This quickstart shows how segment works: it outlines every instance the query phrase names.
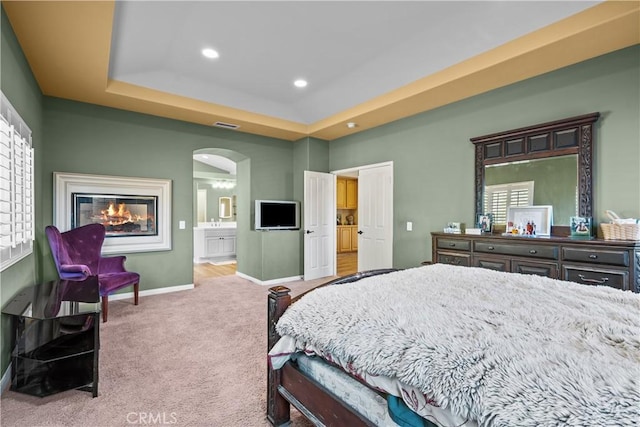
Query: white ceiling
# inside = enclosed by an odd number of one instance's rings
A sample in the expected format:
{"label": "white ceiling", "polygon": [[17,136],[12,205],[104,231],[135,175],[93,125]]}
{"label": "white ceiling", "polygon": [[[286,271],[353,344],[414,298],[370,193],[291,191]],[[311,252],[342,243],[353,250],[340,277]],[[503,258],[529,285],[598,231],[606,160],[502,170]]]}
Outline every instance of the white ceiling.
{"label": "white ceiling", "polygon": [[200,162],[205,164],[227,172],[231,175],[236,175],[237,165],[234,161],[225,157],[219,155],[209,154],[204,154],[200,153],[193,155],[193,159]]}
{"label": "white ceiling", "polygon": [[[350,108],[590,7],[600,1],[564,1],[251,1],[117,1],[112,36],[109,78],[157,90],[278,118],[309,124]],[[213,47],[221,54],[217,60],[208,60],[199,53],[203,47]],[[293,80],[301,77],[309,81],[308,88],[298,89],[293,86]]]}

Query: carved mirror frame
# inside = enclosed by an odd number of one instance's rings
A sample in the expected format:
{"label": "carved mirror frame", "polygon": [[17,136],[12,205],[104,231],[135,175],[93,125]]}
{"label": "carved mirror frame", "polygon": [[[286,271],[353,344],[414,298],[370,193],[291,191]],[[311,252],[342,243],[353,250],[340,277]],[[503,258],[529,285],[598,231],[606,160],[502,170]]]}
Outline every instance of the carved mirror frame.
{"label": "carved mirror frame", "polygon": [[593,126],[600,116],[599,112],[588,114],[482,136],[471,138],[471,142],[475,145],[475,217],[483,213],[483,202],[485,178],[485,166],[495,164],[576,154],[578,158],[578,215],[586,217],[593,217],[593,145],[594,141]]}

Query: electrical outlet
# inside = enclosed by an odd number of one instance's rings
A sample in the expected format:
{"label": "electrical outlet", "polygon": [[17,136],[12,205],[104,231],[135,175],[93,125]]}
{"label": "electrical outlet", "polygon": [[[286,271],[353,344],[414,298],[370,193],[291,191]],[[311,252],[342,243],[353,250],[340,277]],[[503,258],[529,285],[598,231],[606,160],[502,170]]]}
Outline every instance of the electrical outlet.
{"label": "electrical outlet", "polygon": [[186,227],[186,221],[182,220],[180,221],[179,222],[179,229],[185,229]]}
{"label": "electrical outlet", "polygon": [[408,231],[412,231],[413,229],[413,223],[410,221],[409,220],[406,224],[406,230]]}

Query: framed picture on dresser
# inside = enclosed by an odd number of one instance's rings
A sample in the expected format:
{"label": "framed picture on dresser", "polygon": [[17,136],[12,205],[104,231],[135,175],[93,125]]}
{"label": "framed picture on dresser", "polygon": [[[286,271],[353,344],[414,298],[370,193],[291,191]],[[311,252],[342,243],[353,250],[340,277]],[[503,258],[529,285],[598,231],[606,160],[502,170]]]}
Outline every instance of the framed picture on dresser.
{"label": "framed picture on dresser", "polygon": [[592,221],[591,217],[570,217],[571,237],[591,237],[592,231]]}
{"label": "framed picture on dresser", "polygon": [[491,213],[478,214],[476,222],[476,227],[480,229],[482,233],[486,233],[488,234],[492,233],[493,227],[493,214]]}
{"label": "framed picture on dresser", "polygon": [[509,206],[507,209],[507,229],[510,230],[516,229],[522,231],[517,234],[535,236],[549,236],[551,232],[552,214],[552,205],[541,205],[539,206]]}

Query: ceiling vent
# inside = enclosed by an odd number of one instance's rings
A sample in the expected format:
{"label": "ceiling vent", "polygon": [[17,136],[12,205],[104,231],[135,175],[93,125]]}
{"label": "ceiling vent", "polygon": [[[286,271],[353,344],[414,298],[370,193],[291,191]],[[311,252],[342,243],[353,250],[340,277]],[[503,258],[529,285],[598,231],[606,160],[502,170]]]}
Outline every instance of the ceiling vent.
{"label": "ceiling vent", "polygon": [[234,130],[239,128],[240,126],[236,124],[222,122],[220,121],[216,121],[214,124],[214,126],[227,129],[231,129]]}

